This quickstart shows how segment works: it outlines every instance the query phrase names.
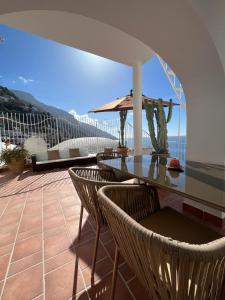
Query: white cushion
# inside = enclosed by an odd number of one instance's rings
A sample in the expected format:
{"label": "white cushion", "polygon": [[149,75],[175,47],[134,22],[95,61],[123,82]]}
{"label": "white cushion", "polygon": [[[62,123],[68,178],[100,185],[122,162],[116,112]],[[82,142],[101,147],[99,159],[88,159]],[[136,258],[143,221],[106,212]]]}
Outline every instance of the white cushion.
{"label": "white cushion", "polygon": [[86,148],[80,148],[80,153],[81,157],[86,156],[88,156],[89,152],[88,154],[88,149]]}
{"label": "white cushion", "polygon": [[133,178],[128,180],[122,181],[122,183],[133,184],[139,184],[142,182],[137,178]]}
{"label": "white cushion", "polygon": [[47,161],[48,160],[48,156],[47,151],[45,152],[41,152],[36,154],[37,161]]}
{"label": "white cushion", "polygon": [[[37,164],[44,164],[57,162],[68,161],[74,160],[75,162],[78,158],[79,159],[83,157],[74,157],[72,158],[59,159],[53,160],[37,161]],[[86,156],[86,158],[91,157],[95,157],[95,155],[90,155]]]}
{"label": "white cushion", "polygon": [[69,149],[63,149],[65,150],[60,150],[59,154],[60,152],[60,157],[61,159],[65,159],[70,157],[69,153]]}

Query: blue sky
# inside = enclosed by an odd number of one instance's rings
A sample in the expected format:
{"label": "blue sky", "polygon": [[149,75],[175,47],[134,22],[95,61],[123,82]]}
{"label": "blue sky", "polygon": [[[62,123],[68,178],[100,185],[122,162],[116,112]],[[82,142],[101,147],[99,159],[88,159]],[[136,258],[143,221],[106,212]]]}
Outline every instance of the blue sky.
{"label": "blue sky", "polygon": [[[37,99],[47,104],[62,108],[67,111],[75,110],[80,115],[86,114],[90,109],[111,101],[121,96],[128,94],[132,86],[132,68],[128,66],[76,49],[27,33],[1,25],[0,26],[0,36],[5,37],[5,42],[0,45],[0,84],[11,89],[18,89],[32,93]],[[144,94],[155,98],[162,98],[166,99],[171,98],[176,101],[175,95],[165,75],[157,58],[154,57],[143,65],[143,78],[142,82]],[[173,119],[169,125],[169,135],[176,135],[178,124],[178,111],[177,107],[174,111]],[[93,118],[104,119],[109,119],[118,118],[116,113],[92,114]],[[184,136],[186,125],[186,113],[182,108],[182,115],[181,132]],[[143,111],[143,124],[146,129],[145,115]],[[132,116],[130,115],[128,120],[132,121]]]}

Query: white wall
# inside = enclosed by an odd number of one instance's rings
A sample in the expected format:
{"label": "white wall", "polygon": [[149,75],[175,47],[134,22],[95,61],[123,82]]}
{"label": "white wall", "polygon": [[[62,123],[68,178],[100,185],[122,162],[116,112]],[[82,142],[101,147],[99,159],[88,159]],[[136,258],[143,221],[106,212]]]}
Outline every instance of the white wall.
{"label": "white wall", "polygon": [[[1,1],[0,14],[28,10],[55,10],[79,14],[99,21],[114,27],[138,39],[158,53],[172,68],[182,82],[187,101],[187,158],[202,161],[208,161],[223,164],[225,163],[225,120],[224,116],[225,110],[225,78],[223,66],[222,45],[218,42],[220,38],[212,39],[212,35],[220,36],[219,29],[216,24],[211,32],[204,23],[204,18],[199,16],[192,4],[191,0],[172,0],[168,1],[162,0],[115,0],[111,1],[99,0],[78,0],[74,1],[66,0],[50,0],[46,1],[22,0],[17,2]],[[212,18],[219,17],[218,13],[212,14]],[[199,0],[200,9],[204,1]],[[210,1],[217,5],[218,1]],[[61,25],[65,30],[63,21]]]}

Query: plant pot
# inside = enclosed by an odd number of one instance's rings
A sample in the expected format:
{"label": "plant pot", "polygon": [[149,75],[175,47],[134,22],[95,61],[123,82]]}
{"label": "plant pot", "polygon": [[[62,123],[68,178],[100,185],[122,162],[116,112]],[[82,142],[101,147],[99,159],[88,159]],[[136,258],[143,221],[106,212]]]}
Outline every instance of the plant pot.
{"label": "plant pot", "polygon": [[25,167],[25,161],[23,160],[12,160],[11,163],[8,163],[8,167],[13,173],[18,174],[22,173]]}
{"label": "plant pot", "polygon": [[169,157],[170,154],[168,153],[158,153],[154,151],[153,150],[152,155],[153,155],[161,157]]}
{"label": "plant pot", "polygon": [[118,154],[122,155],[123,156],[127,156],[128,154],[128,148],[126,147],[117,147],[117,150]]}

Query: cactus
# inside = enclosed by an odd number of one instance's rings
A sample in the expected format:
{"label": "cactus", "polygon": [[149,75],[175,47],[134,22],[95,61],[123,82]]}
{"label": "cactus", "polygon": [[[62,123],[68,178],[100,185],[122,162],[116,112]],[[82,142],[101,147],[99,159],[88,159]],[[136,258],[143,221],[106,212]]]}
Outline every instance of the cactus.
{"label": "cactus", "polygon": [[[157,103],[146,101],[144,103],[148,125],[151,141],[156,153],[168,153],[168,144],[167,129],[167,125],[170,121],[172,117],[172,112],[173,106],[172,99],[170,99],[170,103],[169,105],[167,118],[164,110],[163,103],[162,99],[158,99]],[[157,126],[156,131],[155,128],[155,122]]]}
{"label": "cactus", "polygon": [[120,141],[121,147],[125,147],[124,134],[125,124],[127,116],[127,110],[123,110],[119,112],[120,116],[120,137],[121,137]]}

